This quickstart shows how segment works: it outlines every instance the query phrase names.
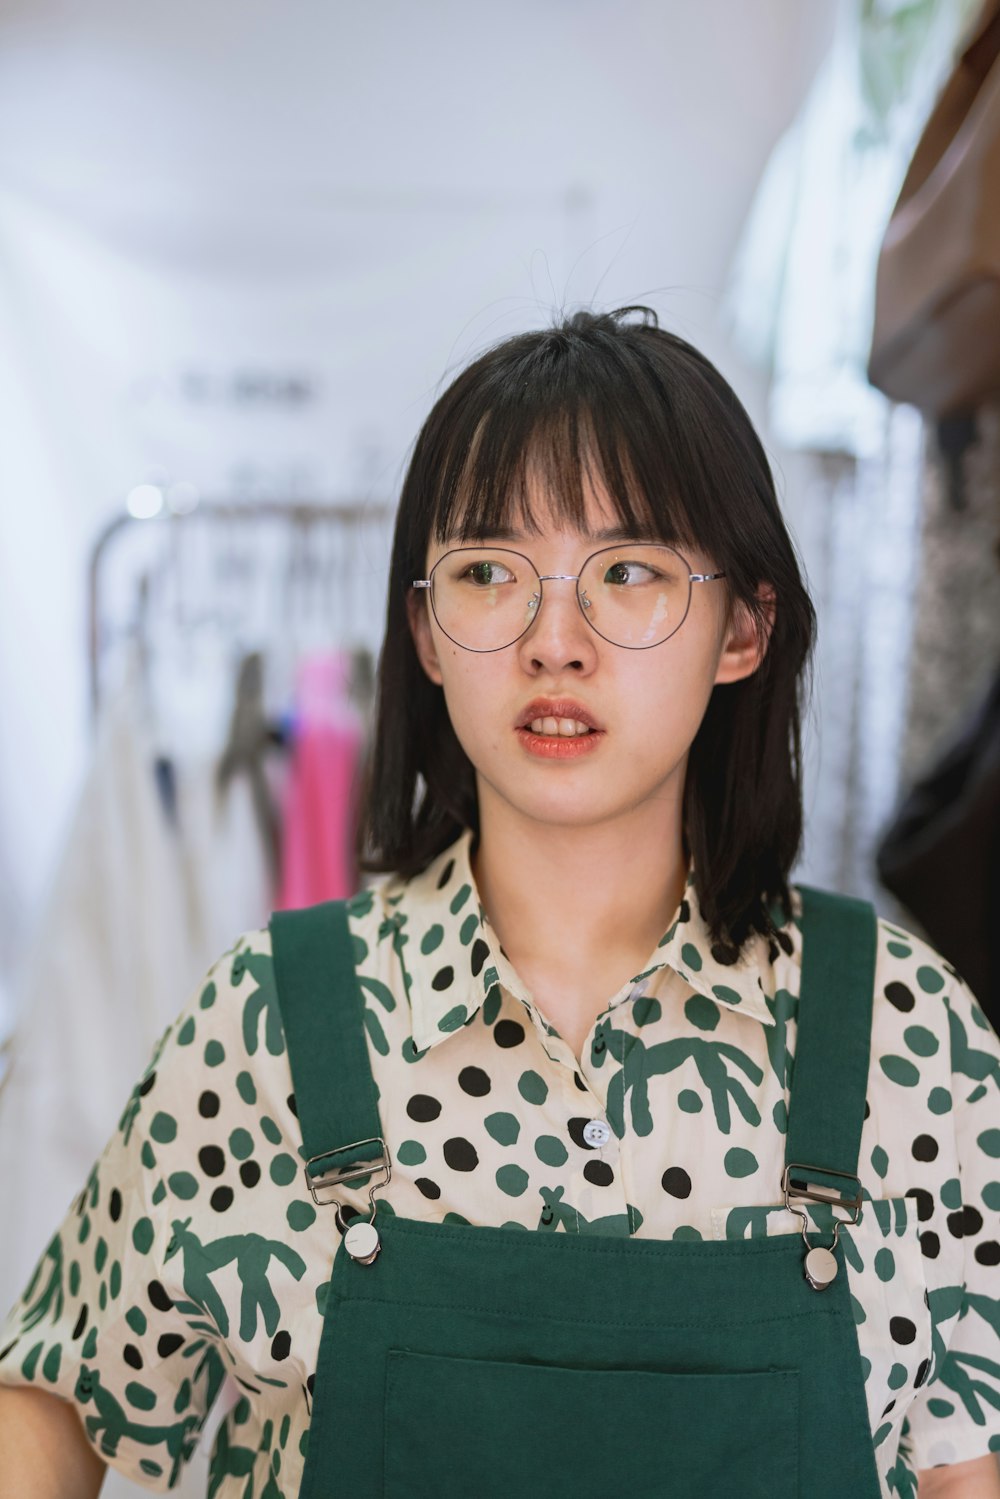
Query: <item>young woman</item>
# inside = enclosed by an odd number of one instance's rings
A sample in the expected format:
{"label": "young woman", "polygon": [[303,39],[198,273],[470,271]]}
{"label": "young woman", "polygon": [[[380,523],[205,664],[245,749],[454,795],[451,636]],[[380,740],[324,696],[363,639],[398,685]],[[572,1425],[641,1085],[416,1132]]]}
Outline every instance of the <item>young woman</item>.
{"label": "young woman", "polygon": [[[113,1136],[0,1333],[0,1429],[17,1495],[95,1493],[105,1463],[160,1491],[174,1485],[227,1375],[233,1399],[214,1440],[210,1494],[225,1499],[397,1496],[803,1496],[929,1494],[1000,1496],[1000,1044],[962,978],[921,940],[878,919],[869,904],[787,883],[801,840],[800,717],[815,623],[761,446],[738,399],[709,361],[643,309],[623,309],[508,339],[472,364],[437,401],[417,441],[402,493],[392,563],[374,752],[361,832],[369,870],[389,876],[348,902],[279,914],[220,958],[158,1047]],[[45,1433],[60,1434],[56,1457],[36,1449]]]}

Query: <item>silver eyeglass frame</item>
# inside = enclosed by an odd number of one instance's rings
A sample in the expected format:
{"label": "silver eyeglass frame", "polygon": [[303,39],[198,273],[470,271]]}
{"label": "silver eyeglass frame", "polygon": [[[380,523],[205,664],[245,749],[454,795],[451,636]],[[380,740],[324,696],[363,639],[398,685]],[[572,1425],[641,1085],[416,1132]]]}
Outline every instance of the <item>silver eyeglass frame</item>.
{"label": "silver eyeglass frame", "polygon": [[[540,575],[529,557],[513,549],[500,546],[485,548],[490,551],[513,556],[527,563],[538,579],[539,587],[537,595],[527,606],[535,612],[522,631],[503,646],[484,648],[469,647],[449,634],[439,619],[434,603],[433,584],[434,574],[441,563],[456,552],[483,550],[477,546],[451,548],[438,559],[427,578],[412,581],[411,588],[430,590],[430,601],[435,620],[446,637],[461,648],[476,654],[491,654],[517,643],[531,628],[539,616],[544,602],[544,581],[573,581],[576,585],[576,597],[585,620],[600,638],[621,649],[646,650],[664,644],[682,627],[690,608],[691,592],[689,587],[688,601],[683,615],[677,625],[662,639],[645,646],[623,645],[602,634],[587,613],[592,603],[581,595],[579,584],[582,574],[589,562],[603,553],[619,550],[623,543],[597,549],[586,557],[578,575]],[[690,583],[712,581],[726,576],[725,570],[712,573],[694,573],[683,554],[667,543],[637,543],[630,544],[661,546],[673,552],[688,570],[687,576]]]}

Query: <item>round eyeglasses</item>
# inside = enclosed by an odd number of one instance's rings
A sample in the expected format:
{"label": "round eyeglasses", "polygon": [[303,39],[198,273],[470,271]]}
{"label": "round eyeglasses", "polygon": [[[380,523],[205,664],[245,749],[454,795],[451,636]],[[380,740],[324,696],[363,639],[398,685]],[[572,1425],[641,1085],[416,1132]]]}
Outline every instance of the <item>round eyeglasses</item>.
{"label": "round eyeglasses", "polygon": [[433,615],[444,634],[463,649],[483,653],[504,649],[525,634],[540,612],[545,581],[574,581],[581,612],[595,632],[610,643],[628,649],[647,649],[662,643],[681,627],[689,609],[692,584],[723,578],[726,572],[694,573],[680,553],[666,544],[626,544],[600,549],[585,560],[579,575],[540,575],[529,558],[508,548],[485,546],[455,548],[438,559],[427,579],[413,580],[412,588],[429,589]]}

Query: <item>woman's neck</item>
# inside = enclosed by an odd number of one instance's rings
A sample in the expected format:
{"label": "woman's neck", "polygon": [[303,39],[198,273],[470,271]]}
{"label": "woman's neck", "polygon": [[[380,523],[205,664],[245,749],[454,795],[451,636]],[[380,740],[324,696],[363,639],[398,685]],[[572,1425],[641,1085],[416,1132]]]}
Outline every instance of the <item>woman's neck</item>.
{"label": "woman's neck", "polygon": [[610,993],[641,967],[675,916],[686,885],[689,862],[683,847],[679,810],[668,826],[656,826],[646,805],[634,819],[586,827],[543,826],[490,809],[481,822],[479,839],[471,860],[481,903],[511,963],[533,992],[545,987],[550,994],[563,987]]}

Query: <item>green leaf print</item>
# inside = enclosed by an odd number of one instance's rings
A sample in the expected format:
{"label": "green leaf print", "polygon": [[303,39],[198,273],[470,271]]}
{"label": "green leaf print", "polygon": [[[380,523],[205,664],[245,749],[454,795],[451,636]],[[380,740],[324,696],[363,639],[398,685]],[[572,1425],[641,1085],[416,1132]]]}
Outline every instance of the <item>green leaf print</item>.
{"label": "green leaf print", "polygon": [[[50,1242],[37,1264],[23,1298],[27,1304],[21,1329],[22,1333],[29,1331],[45,1318],[54,1324],[61,1317],[63,1308],[63,1248],[61,1236],[58,1232]],[[46,1267],[48,1267],[48,1278],[34,1302],[29,1301],[43,1276]]]}
{"label": "green leaf print", "polygon": [[648,1103],[648,1078],[671,1072],[689,1060],[693,1062],[711,1097],[718,1128],[723,1135],[731,1133],[730,1096],[746,1122],[756,1125],[760,1123],[760,1113],[741,1082],[727,1071],[727,1062],[741,1069],[755,1085],[763,1081],[763,1070],[744,1052],[733,1044],[697,1037],[683,1037],[645,1047],[640,1040],[628,1055],[632,1073],[629,1099],[631,1107],[633,1128],[638,1136],[645,1137],[652,1132],[653,1122]]}
{"label": "green leaf print", "polygon": [[988,1052],[970,1046],[964,1023],[948,1004],[948,1010],[953,1071],[979,1082],[989,1079],[1000,1089],[1000,1062]]}
{"label": "green leaf print", "polygon": [[91,1440],[99,1443],[101,1454],[112,1459],[117,1455],[119,1443],[123,1438],[148,1446],[163,1446],[173,1461],[168,1483],[171,1487],[175,1484],[183,1461],[192,1453],[194,1442],[190,1434],[198,1427],[199,1417],[192,1415],[170,1425],[147,1425],[132,1420],[112,1394],[102,1387],[99,1370],[82,1363],[73,1396],[85,1413],[92,1404],[98,1413],[84,1415],[86,1430]]}
{"label": "green leaf print", "polygon": [[249,972],[259,987],[246,999],[243,1014],[243,1037],[248,1055],[255,1055],[259,1042],[260,1019],[263,1014],[265,1022],[265,1042],[267,1050],[273,1056],[281,1055],[285,1049],[284,1036],[271,956],[244,950],[237,954],[232,966],[232,981],[234,986],[239,984],[245,972]]}
{"label": "green leaf print", "polygon": [[297,1281],[305,1273],[305,1262],[295,1251],[280,1241],[266,1239],[255,1233],[228,1236],[203,1244],[189,1226],[189,1219],[173,1221],[173,1232],[165,1254],[166,1262],[180,1252],[183,1264],[183,1285],[186,1296],[212,1319],[224,1338],[229,1334],[229,1319],[225,1306],[210,1277],[224,1265],[235,1260],[242,1289],[239,1337],[248,1343],[256,1332],[259,1310],[268,1334],[273,1335],[278,1326],[280,1310],[266,1277],[271,1257],[281,1261]]}
{"label": "green leaf print", "polygon": [[[1000,1363],[985,1357],[952,1349],[948,1353],[938,1375],[938,1383],[952,1390],[961,1400],[967,1412],[976,1425],[984,1426],[987,1418],[979,1398],[996,1409],[1000,1409]],[[976,1380],[970,1371],[979,1371],[989,1376],[991,1383]]]}

